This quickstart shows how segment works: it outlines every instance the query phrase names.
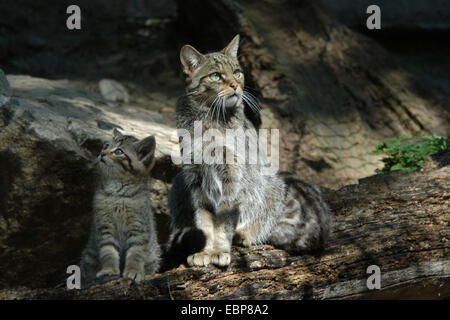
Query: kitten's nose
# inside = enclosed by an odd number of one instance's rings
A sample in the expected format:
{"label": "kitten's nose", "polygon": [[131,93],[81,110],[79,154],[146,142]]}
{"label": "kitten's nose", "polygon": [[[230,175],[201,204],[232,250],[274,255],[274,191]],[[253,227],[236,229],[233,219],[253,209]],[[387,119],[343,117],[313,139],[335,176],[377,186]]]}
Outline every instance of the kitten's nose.
{"label": "kitten's nose", "polygon": [[229,86],[235,90],[238,88],[238,84],[233,82],[234,83],[229,84],[231,85]]}
{"label": "kitten's nose", "polygon": [[102,157],[106,156],[106,154],[103,150],[100,154],[100,157]]}

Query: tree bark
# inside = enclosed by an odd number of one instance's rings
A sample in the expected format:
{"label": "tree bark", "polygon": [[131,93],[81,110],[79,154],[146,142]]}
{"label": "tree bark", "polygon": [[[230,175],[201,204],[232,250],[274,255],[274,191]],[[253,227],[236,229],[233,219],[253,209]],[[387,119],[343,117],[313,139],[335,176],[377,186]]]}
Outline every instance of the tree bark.
{"label": "tree bark", "polygon": [[[232,264],[226,269],[220,269],[213,266],[189,268],[182,266],[164,273],[148,276],[142,285],[135,285],[121,279],[99,284],[83,290],[51,289],[0,291],[0,298],[17,299],[234,299],[437,299],[450,297],[450,201],[450,150],[427,161],[419,171],[407,174],[398,172],[361,179],[359,184],[346,186],[337,191],[326,191],[333,212],[334,226],[330,244],[322,254],[297,256],[267,245],[256,246],[249,248],[233,247]],[[381,271],[381,289],[368,290],[366,283],[368,278],[367,267],[377,265]]]}

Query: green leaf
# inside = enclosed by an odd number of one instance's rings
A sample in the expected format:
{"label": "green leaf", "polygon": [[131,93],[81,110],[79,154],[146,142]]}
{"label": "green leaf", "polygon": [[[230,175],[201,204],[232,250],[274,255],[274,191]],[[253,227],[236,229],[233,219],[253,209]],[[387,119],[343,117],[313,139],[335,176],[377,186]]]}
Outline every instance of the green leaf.
{"label": "green leaf", "polygon": [[391,165],[390,171],[400,170],[405,169],[401,163],[398,163],[396,164],[392,166]]}
{"label": "green leaf", "polygon": [[376,169],[376,173],[383,173],[391,171],[400,170],[407,172],[413,171],[419,168],[424,162],[425,157],[436,153],[442,150],[448,150],[450,143],[450,138],[433,135],[424,134],[418,138],[413,138],[403,135],[387,139],[384,143],[375,145],[375,149],[368,154],[373,155],[387,155],[382,160],[385,166],[381,169]]}

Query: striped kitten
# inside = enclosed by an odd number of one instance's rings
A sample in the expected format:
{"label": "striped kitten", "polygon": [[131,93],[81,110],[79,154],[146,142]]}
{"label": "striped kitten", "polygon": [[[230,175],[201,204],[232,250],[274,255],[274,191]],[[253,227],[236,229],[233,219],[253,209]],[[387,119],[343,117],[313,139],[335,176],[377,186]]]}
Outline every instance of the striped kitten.
{"label": "striped kitten", "polygon": [[[262,153],[257,154],[257,164],[249,163],[247,157],[244,163],[183,164],[182,172],[175,177],[169,197],[172,225],[172,231],[168,246],[168,259],[179,259],[175,264],[187,256],[187,264],[194,266],[205,266],[211,263],[220,266],[229,266],[232,241],[245,246],[270,241],[277,245],[298,251],[314,250],[329,231],[328,209],[317,190],[313,187],[297,181],[287,184],[285,179],[266,165],[267,161]],[[247,131],[248,135],[245,143],[247,151],[250,143],[257,143],[258,137],[254,124],[245,114],[246,103],[256,113],[259,108],[251,95],[244,90],[244,75],[237,58],[239,36],[236,36],[226,48],[221,51],[203,55],[188,44],[181,49],[180,56],[187,82],[186,94],[179,99],[176,110],[177,120],[177,128],[188,132],[194,137],[194,121],[201,121],[203,133],[209,129],[219,130],[225,137],[227,129]],[[202,148],[203,155],[208,146],[194,143],[190,149]],[[246,155],[240,155],[238,149],[234,156],[243,159]],[[302,208],[294,208],[295,203],[299,204]],[[284,232],[284,225],[290,226]],[[226,146],[223,154],[229,151]]]}
{"label": "striped kitten", "polygon": [[121,134],[118,130],[114,129],[114,136],[111,141],[105,144],[96,162],[96,170],[99,175],[99,184],[95,193],[93,205],[94,214],[90,237],[87,246],[83,252],[80,264],[83,286],[87,285],[97,278],[104,276],[120,276],[122,270],[123,277],[138,282],[143,281],[145,274],[157,273],[160,263],[160,248],[157,242],[157,237],[153,215],[150,206],[149,173],[154,164],[155,138],[151,136],[139,141],[134,137]]}

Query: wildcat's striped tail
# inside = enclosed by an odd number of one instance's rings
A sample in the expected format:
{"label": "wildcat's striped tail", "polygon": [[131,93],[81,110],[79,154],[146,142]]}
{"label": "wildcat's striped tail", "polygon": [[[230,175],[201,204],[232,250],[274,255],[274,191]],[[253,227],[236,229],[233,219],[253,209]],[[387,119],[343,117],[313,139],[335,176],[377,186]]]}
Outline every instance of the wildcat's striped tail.
{"label": "wildcat's striped tail", "polygon": [[275,246],[291,252],[314,252],[323,250],[327,240],[331,231],[331,215],[330,210],[322,195],[320,189],[316,186],[307,183],[287,173],[280,173],[286,184],[286,204],[285,211],[279,222],[272,231],[268,242]]}

